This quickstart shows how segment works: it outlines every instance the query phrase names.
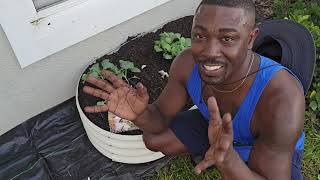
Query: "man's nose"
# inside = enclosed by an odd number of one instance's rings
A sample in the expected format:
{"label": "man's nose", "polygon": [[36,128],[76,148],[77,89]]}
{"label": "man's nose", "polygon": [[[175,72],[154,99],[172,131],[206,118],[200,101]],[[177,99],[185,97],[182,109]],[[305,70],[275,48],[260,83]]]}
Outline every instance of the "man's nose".
{"label": "man's nose", "polygon": [[221,45],[218,40],[214,39],[213,39],[209,41],[208,42],[205,47],[202,54],[208,58],[214,58],[221,57]]}

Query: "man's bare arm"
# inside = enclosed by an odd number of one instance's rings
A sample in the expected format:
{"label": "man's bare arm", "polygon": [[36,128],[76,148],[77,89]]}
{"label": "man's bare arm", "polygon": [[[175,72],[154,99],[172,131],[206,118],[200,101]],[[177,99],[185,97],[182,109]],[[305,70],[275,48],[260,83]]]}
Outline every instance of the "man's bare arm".
{"label": "man's bare arm", "polygon": [[171,119],[187,104],[188,96],[186,86],[187,81],[190,74],[192,70],[194,62],[193,62],[189,48],[177,56],[172,64],[170,69],[168,82],[166,86],[162,92],[159,97],[153,104],[149,105],[142,115],[141,115],[133,122],[145,132],[153,134],[157,134],[162,132],[167,129]]}

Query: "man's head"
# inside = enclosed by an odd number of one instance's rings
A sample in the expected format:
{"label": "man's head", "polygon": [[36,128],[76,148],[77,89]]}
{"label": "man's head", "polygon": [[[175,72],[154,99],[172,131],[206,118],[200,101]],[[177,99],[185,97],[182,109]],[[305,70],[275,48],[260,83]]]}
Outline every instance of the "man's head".
{"label": "man's head", "polygon": [[194,19],[192,30],[192,52],[195,59],[198,64],[201,77],[203,81],[209,84],[215,84],[226,83],[233,80],[237,80],[236,78],[244,74],[243,71],[247,71],[249,62],[251,58],[248,55],[251,50],[254,40],[258,34],[258,30],[255,25],[255,7],[252,0],[203,0],[197,9]]}

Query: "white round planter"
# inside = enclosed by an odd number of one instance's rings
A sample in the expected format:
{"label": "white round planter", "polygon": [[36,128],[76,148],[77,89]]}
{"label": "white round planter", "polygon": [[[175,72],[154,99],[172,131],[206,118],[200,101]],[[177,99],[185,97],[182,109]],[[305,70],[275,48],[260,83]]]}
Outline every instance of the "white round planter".
{"label": "white round planter", "polygon": [[[79,103],[78,94],[78,87],[77,85],[76,94],[76,104],[79,114],[88,137],[90,141],[97,150],[107,157],[114,161],[123,163],[134,164],[144,163],[156,160],[162,158],[164,155],[160,152],[154,152],[147,149],[142,139],[142,135],[124,135],[112,133],[101,128],[96,125],[89,120],[84,113],[81,108]],[[78,85],[79,85],[80,80],[79,78]],[[91,64],[91,62],[87,67]]]}
{"label": "white round planter", "polygon": [[[156,160],[165,156],[160,152],[154,152],[147,149],[144,143],[141,135],[124,135],[112,133],[101,128],[96,125],[89,120],[82,110],[79,103],[78,95],[78,85],[76,90],[76,104],[79,114],[88,137],[90,141],[97,150],[107,157],[114,161],[123,163],[134,164],[144,163]],[[84,70],[82,74],[90,65],[95,62],[91,62]],[[194,105],[190,110],[198,108]],[[81,76],[78,81],[79,86],[81,80]]]}

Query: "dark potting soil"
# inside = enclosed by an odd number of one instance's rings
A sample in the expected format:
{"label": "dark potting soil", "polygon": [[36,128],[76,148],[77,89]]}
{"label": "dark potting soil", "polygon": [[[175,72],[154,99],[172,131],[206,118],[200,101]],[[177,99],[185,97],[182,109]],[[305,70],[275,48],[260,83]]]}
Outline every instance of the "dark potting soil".
{"label": "dark potting soil", "polygon": [[[121,47],[118,51],[112,54],[101,57],[95,62],[100,62],[105,59],[110,59],[113,63],[117,64],[119,60],[128,60],[134,62],[135,66],[141,68],[142,64],[147,66],[143,69],[141,73],[135,75],[139,77],[139,81],[143,83],[148,90],[150,98],[149,103],[154,102],[160,94],[164,88],[167,82],[167,78],[163,79],[159,73],[159,71],[163,70],[168,73],[172,60],[166,60],[163,58],[161,53],[157,53],[153,50],[154,42],[159,39],[159,34],[163,32],[175,32],[180,34],[185,37],[190,37],[193,16],[187,16],[174,21],[170,22],[165,25],[160,29],[155,32],[148,33],[142,36],[130,37],[128,39]],[[84,112],[84,107],[91,106],[97,104],[95,103],[102,99],[94,97],[83,92],[83,87],[87,85],[92,87],[92,85],[86,82],[82,84],[80,81],[78,91],[79,102],[82,109]],[[109,131],[109,127],[107,119],[107,113],[85,113],[86,116],[96,125],[105,130]],[[133,135],[141,134],[141,131],[133,131],[122,133],[120,134]],[[186,107],[186,109],[191,106],[191,102]],[[88,70],[91,66],[86,69]]]}

